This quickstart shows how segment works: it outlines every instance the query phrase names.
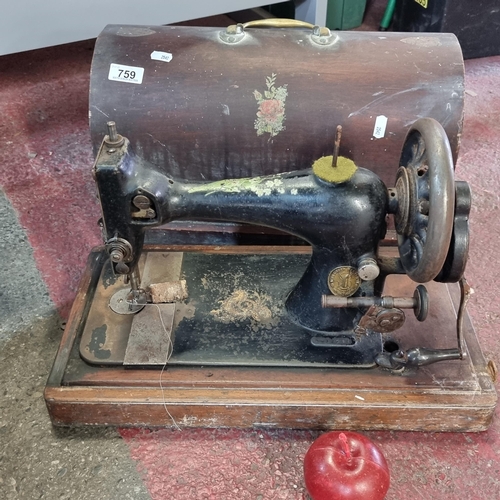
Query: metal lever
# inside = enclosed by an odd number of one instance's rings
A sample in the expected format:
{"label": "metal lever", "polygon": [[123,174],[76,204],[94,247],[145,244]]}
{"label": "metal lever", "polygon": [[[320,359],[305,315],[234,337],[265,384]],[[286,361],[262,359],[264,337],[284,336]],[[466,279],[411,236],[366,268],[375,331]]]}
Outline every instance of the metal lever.
{"label": "metal lever", "polygon": [[382,353],[378,355],[375,361],[380,367],[396,370],[411,367],[417,367],[427,365],[446,360],[462,360],[466,357],[466,353],[463,335],[463,320],[467,303],[473,292],[463,275],[459,282],[460,286],[461,296],[456,325],[458,348],[452,349],[431,349],[420,347],[412,348],[406,351],[400,350],[390,353]]}
{"label": "metal lever", "polygon": [[330,295],[322,295],[322,308],[361,308],[375,306],[381,307],[387,309],[397,308],[402,309],[413,309],[416,317],[420,321],[424,321],[428,313],[428,294],[425,286],[419,285],[416,289],[413,297],[394,297],[390,296],[376,297],[342,297]]}
{"label": "metal lever", "polygon": [[459,282],[461,294],[461,298],[457,318],[457,339],[459,350],[461,355],[460,359],[462,359],[466,356],[463,337],[463,319],[465,315],[465,312],[468,301],[473,292],[472,288],[468,284],[466,279],[463,275]]}
{"label": "metal lever", "polygon": [[420,347],[416,347],[408,350],[408,351],[399,350],[390,354],[386,353],[383,353],[377,356],[376,362],[379,366],[390,369],[398,369],[412,367],[418,367],[427,365],[446,360],[457,360],[462,359],[462,355],[458,349],[429,349]]}

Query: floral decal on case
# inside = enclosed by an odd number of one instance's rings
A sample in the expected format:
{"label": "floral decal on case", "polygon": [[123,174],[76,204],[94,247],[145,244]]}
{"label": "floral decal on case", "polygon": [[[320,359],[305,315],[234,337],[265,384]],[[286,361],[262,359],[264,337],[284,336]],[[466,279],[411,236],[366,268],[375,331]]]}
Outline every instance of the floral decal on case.
{"label": "floral decal on case", "polygon": [[257,131],[258,136],[269,133],[271,138],[276,136],[285,128],[283,124],[285,120],[285,101],[288,94],[287,88],[287,84],[276,88],[275,84],[277,75],[273,73],[270,77],[266,77],[266,83],[267,89],[263,94],[257,90],[254,90],[253,94],[258,104],[257,118],[255,121],[254,127]]}

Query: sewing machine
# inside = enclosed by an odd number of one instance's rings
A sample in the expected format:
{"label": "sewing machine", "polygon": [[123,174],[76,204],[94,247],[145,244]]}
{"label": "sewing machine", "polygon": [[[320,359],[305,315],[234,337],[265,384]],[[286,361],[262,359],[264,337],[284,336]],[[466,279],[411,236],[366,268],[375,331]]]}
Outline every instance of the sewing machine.
{"label": "sewing machine", "polygon": [[[236,113],[235,103],[221,105],[220,129],[213,117],[197,131],[166,119],[163,130],[126,117],[123,95],[115,96],[99,87],[117,83],[140,100],[149,90],[138,92],[139,67],[122,65],[128,76],[120,76],[106,43],[151,36],[162,28],[108,27],[96,49],[91,96],[91,123],[96,158],[93,169],[102,215],[100,222],[104,246],[92,252],[63,340],[45,397],[55,424],[85,423],[210,426],[283,426],[479,430],[488,425],[497,400],[488,366],[482,355],[465,311],[471,291],[463,275],[468,257],[471,195],[468,183],[454,179],[454,159],[458,146],[457,133],[449,128],[449,114],[461,114],[462,100],[445,106],[446,120],[421,95],[414,101],[432,112],[422,117],[423,109],[400,113],[397,121],[409,124],[386,136],[387,117],[378,114],[371,142],[356,137],[356,131],[374,127],[359,107],[338,111],[336,124],[307,139],[303,131],[295,137],[312,146],[306,151],[284,132],[285,106],[293,85],[279,86],[274,72],[266,80],[267,90],[246,93],[259,107],[251,112],[251,128],[235,126],[227,133],[229,117]],[[239,127],[253,149],[241,142],[239,158],[256,166],[236,165],[232,171],[254,174],[242,177],[222,174],[216,166],[179,164],[181,142],[192,156],[219,163],[219,150],[234,162],[232,143]],[[244,44],[248,26],[207,32],[202,36],[231,55],[235,44]],[[309,41],[339,58],[339,36],[313,27]],[[407,39],[415,51],[444,46],[446,38]],[[156,72],[179,56],[154,56]],[[220,149],[210,129],[230,135]],[[165,28],[173,48],[180,36]],[[453,97],[458,88],[454,80],[448,90]],[[303,116],[286,127],[302,126]],[[306,36],[301,32],[292,34],[302,43]],[[132,52],[132,47],[120,46],[121,53]],[[145,108],[136,102],[131,111]],[[159,43],[148,39],[151,48]]]}
{"label": "sewing machine", "polygon": [[[423,365],[447,359],[462,359],[465,354],[461,342],[462,314],[458,319],[459,346],[451,349],[426,349],[417,346],[406,352],[397,349],[390,353],[384,351],[384,335],[403,326],[405,321],[404,309],[412,309],[420,322],[427,318],[429,298],[425,286],[419,285],[411,297],[382,296],[386,277],[391,274],[406,274],[419,284],[436,279],[441,282],[454,282],[463,279],[468,247],[468,217],[470,209],[470,191],[466,182],[454,182],[451,152],[444,130],[434,119],[421,119],[411,127],[404,148],[394,188],[387,188],[377,175],[338,155],[339,138],[333,155],[319,160],[309,169],[259,177],[200,182],[181,181],[164,174],[131,152],[128,141],[117,133],[114,122],[109,122],[109,133],[104,139],[93,168],[103,215],[102,224],[106,249],[110,257],[114,276],[124,276],[130,285],[124,304],[124,314],[138,313],[151,299],[141,283],[139,265],[146,229],[177,220],[210,221],[228,221],[269,227],[297,236],[311,245],[312,253],[303,274],[290,291],[282,290],[283,309],[277,316],[301,336],[309,335],[312,348],[327,349],[331,366],[372,366],[376,364],[391,369]],[[379,257],[379,245],[386,235],[387,215],[394,215],[398,235],[399,257]],[[462,281],[461,311],[465,308],[468,291],[466,281]],[[257,319],[265,324],[272,319],[269,314]],[[150,309],[140,314],[154,314]],[[241,301],[253,300],[242,296]],[[216,302],[209,306],[216,310]],[[123,298],[121,290],[115,293]]]}

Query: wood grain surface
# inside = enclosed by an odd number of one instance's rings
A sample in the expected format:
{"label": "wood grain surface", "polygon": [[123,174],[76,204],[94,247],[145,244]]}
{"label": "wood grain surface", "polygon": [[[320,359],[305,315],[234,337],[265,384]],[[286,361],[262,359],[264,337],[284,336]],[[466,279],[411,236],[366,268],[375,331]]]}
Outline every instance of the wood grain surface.
{"label": "wood grain surface", "polygon": [[[372,169],[390,186],[394,181],[402,145],[409,126],[419,117],[434,117],[445,127],[456,160],[462,128],[464,91],[463,61],[458,43],[454,35],[368,32],[334,32],[338,39],[334,44],[322,47],[311,41],[310,30],[296,29],[250,29],[242,42],[234,44],[223,43],[218,36],[222,28],[190,27],[151,27],[144,29],[111,25],[106,28],[97,40],[91,73],[90,122],[94,153],[105,135],[107,120],[115,120],[119,131],[131,141],[132,147],[139,155],[175,177],[197,180],[245,177],[308,168],[320,157],[332,154],[335,131],[339,123],[343,128],[340,154],[353,159],[359,166]],[[108,80],[111,64],[126,65],[145,69],[142,84]],[[270,104],[263,119],[282,117],[281,129],[259,134],[259,95]],[[287,93],[281,108],[273,94],[266,95],[268,78],[273,78],[273,89],[285,88]],[[387,126],[381,137],[374,133],[377,116],[387,116]],[[151,53],[156,50],[172,54],[170,62],[152,60]]]}

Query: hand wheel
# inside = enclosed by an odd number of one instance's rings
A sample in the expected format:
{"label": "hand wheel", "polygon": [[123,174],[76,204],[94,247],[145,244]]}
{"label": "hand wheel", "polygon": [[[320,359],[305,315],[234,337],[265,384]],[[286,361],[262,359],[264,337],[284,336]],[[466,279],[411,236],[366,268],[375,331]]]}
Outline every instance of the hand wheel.
{"label": "hand wheel", "polygon": [[455,181],[455,209],[453,231],[449,251],[443,267],[440,272],[434,280],[445,283],[458,282],[464,274],[468,257],[469,245],[469,213],[470,213],[472,197],[470,188],[467,182],[463,181]]}
{"label": "hand wheel", "polygon": [[409,277],[416,282],[423,283],[434,279],[442,269],[449,251],[453,228],[455,201],[455,187],[452,155],[448,139],[444,130],[440,123],[430,118],[421,118],[414,123],[407,134],[402,151],[396,182],[397,208],[395,212],[395,223],[398,236],[399,253],[402,264]]}

